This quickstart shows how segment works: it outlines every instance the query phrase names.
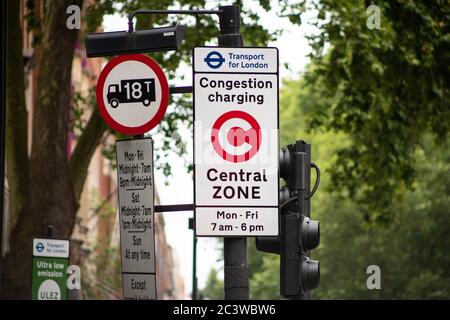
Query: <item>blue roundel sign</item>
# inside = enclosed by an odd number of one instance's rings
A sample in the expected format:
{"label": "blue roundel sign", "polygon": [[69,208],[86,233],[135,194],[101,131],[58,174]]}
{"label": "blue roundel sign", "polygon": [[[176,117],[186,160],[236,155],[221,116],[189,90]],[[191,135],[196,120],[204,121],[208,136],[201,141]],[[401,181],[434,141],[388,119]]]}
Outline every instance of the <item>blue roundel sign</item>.
{"label": "blue roundel sign", "polygon": [[211,52],[207,54],[206,58],[204,60],[209,67],[213,69],[215,69],[220,68],[225,61],[225,60],[221,54],[219,52],[215,51],[211,51]]}
{"label": "blue roundel sign", "polygon": [[36,249],[38,252],[42,252],[44,250],[44,246],[42,242],[40,242],[36,245]]}

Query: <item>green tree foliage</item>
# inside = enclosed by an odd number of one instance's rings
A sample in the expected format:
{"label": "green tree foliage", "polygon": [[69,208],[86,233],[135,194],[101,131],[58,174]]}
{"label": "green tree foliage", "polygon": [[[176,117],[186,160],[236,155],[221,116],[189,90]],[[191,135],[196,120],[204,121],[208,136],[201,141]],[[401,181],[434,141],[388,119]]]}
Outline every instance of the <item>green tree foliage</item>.
{"label": "green tree foliage", "polygon": [[[450,224],[450,216],[448,210],[450,203],[448,196],[450,189],[449,165],[450,155],[448,142],[438,148],[428,136],[415,153],[419,163],[415,168],[417,175],[413,190],[406,192],[403,201],[397,202],[386,209],[389,214],[395,214],[395,220],[387,226],[379,227],[366,227],[359,207],[348,200],[340,201],[331,194],[320,200],[319,216],[322,220],[322,243],[317,253],[321,263],[321,286],[314,294],[318,298],[369,299],[448,299],[450,295],[450,265],[448,228]],[[366,286],[366,267],[373,264],[381,267],[381,290],[368,290]]]}
{"label": "green tree foliage", "polygon": [[212,300],[222,300],[224,297],[224,289],[223,284],[224,286],[223,280],[218,279],[218,274],[217,270],[213,268],[211,270],[206,283],[204,289],[201,290],[201,297],[204,298]]}
{"label": "green tree foliage", "polygon": [[325,128],[346,133],[351,144],[339,150],[335,168],[333,172],[333,187],[341,189],[344,195],[368,205],[368,209],[365,213],[366,220],[385,222],[394,218],[385,213],[393,199],[397,199],[413,184],[415,176],[415,152],[425,132],[431,132],[437,142],[441,143],[447,139],[450,125],[449,90],[450,43],[449,30],[450,7],[447,1],[377,1],[381,14],[381,29],[369,29],[366,24],[369,1],[341,1],[323,0],[316,3],[317,16],[316,25],[320,31],[318,35],[311,37],[313,68],[307,77],[319,95],[330,98],[316,104],[312,125],[317,128]]}
{"label": "green tree foliage", "polygon": [[[449,214],[449,112],[449,26],[450,8],[446,1],[377,1],[381,14],[381,29],[370,29],[366,26],[368,1],[338,1],[323,0],[312,3],[317,11],[316,25],[319,31],[317,35],[310,38],[313,49],[311,63],[302,79],[284,82],[280,98],[281,144],[285,145],[301,138],[312,144],[312,158],[322,169],[321,186],[312,199],[312,217],[321,221],[321,243],[318,249],[312,251],[312,257],[321,261],[321,284],[313,293],[314,299],[441,299],[450,297]],[[250,293],[252,298],[260,299],[279,298],[279,256],[257,252],[253,243],[249,242]],[[381,290],[368,290],[366,269],[370,265],[378,265],[381,269]]]}
{"label": "green tree foliage", "polygon": [[[435,299],[450,298],[449,275],[450,257],[448,253],[450,246],[448,231],[450,220],[448,209],[450,205],[448,196],[450,189],[449,165],[450,161],[449,141],[437,146],[430,134],[425,136],[420,142],[414,154],[416,161],[413,169],[418,173],[411,190],[406,190],[403,199],[393,203],[386,209],[386,213],[396,217],[390,223],[381,225],[368,224],[364,216],[365,208],[348,197],[344,198],[338,193],[333,191],[334,185],[331,174],[339,149],[350,144],[347,134],[327,131],[309,133],[305,130],[315,111],[305,103],[313,99],[317,102],[324,97],[317,97],[304,80],[285,82],[281,93],[280,116],[282,146],[302,137],[312,145],[312,158],[322,169],[321,185],[311,202],[313,218],[321,221],[321,243],[318,249],[312,250],[312,258],[320,260],[321,266],[321,282],[319,288],[313,291],[313,299]],[[257,299],[279,299],[279,256],[258,252],[250,241],[249,257],[251,297]],[[370,265],[378,265],[381,269],[381,290],[368,290],[366,284],[367,277],[366,268]]]}
{"label": "green tree foliage", "polygon": [[280,299],[279,290],[279,256],[277,255],[267,254],[257,251],[254,241],[249,241],[248,253],[249,261],[250,285],[250,298],[253,299],[263,300],[272,299]]}

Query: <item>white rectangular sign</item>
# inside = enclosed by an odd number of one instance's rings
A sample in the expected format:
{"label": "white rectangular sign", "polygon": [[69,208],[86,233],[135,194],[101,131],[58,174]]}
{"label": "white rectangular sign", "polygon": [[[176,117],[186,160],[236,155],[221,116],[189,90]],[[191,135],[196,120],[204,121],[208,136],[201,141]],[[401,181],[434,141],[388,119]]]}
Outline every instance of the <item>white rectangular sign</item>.
{"label": "white rectangular sign", "polygon": [[67,240],[50,239],[38,238],[33,238],[33,256],[38,257],[46,257],[65,258],[69,258],[69,241]]}
{"label": "white rectangular sign", "polygon": [[[154,192],[153,143],[149,137],[142,139],[117,141],[116,146],[119,205],[120,236],[121,248],[122,268],[124,284],[124,297],[135,294],[140,291],[131,291],[134,293],[129,293],[126,286],[125,277],[129,278],[131,273],[135,276],[142,275],[155,274],[155,246],[154,223]],[[148,288],[141,297],[143,300],[148,294]]]}
{"label": "white rectangular sign", "polygon": [[124,300],[156,300],[156,278],[155,274],[123,274],[123,280]]}
{"label": "white rectangular sign", "polygon": [[278,48],[259,47],[249,48],[250,47],[234,48],[202,47],[196,47],[194,50],[194,72],[211,72],[222,73],[226,72],[241,73],[278,73]]}
{"label": "white rectangular sign", "polygon": [[[278,236],[278,196],[279,192],[278,157],[279,152],[278,123],[278,52],[276,48],[236,48],[198,47],[194,50],[194,144],[195,210],[196,236]],[[240,67],[230,72],[232,64],[224,69],[224,65],[238,57],[255,60],[256,55],[269,66],[265,71],[256,70],[254,65],[242,62]]]}
{"label": "white rectangular sign", "polygon": [[269,207],[256,208],[248,207],[196,207],[196,227],[200,230],[205,230],[209,234],[214,234],[218,236],[239,236],[244,234],[250,236],[272,236],[278,233],[277,227],[278,225],[278,209]]}

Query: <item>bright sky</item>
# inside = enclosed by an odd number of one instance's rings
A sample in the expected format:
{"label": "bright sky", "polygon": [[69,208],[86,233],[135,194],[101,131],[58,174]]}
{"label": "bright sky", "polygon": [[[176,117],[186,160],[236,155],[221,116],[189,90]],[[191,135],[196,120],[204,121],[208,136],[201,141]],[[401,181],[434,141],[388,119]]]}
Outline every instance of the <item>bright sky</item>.
{"label": "bright sky", "polygon": [[[282,78],[296,78],[310,60],[305,56],[311,51],[305,36],[313,33],[315,29],[306,23],[312,15],[302,16],[303,26],[294,26],[286,19],[278,18],[276,14],[277,11],[275,7],[269,14],[258,8],[257,1],[248,1],[247,5],[260,14],[260,23],[271,31],[275,31],[274,27],[285,30],[278,41],[268,44],[279,48],[280,60],[280,86]],[[183,276],[185,283],[185,297],[189,300],[192,287],[192,237],[193,231],[188,229],[188,218],[192,216],[192,212],[181,212],[164,214],[166,235],[169,243],[172,247],[179,263],[179,269]],[[169,185],[165,185],[165,179],[161,171],[155,172],[155,178],[156,188],[162,204],[176,204],[193,203],[193,183],[192,176],[186,172],[183,160],[172,154],[168,158],[172,168],[173,177],[169,178]],[[197,275],[199,288],[204,288],[210,268],[222,269],[223,264],[218,262],[220,251],[218,251],[219,245],[216,238],[198,238],[197,247]],[[104,31],[112,31],[127,30],[127,19],[116,15],[104,17]],[[187,137],[189,158],[192,159],[192,133],[185,128],[180,128],[180,136]],[[180,74],[187,74],[191,72],[189,67],[182,65]],[[185,80],[177,81],[169,85],[192,85]],[[217,5],[217,1],[212,1],[206,9],[214,9]],[[283,67],[284,63],[289,63],[290,71]],[[154,136],[156,145],[161,137]],[[253,239],[249,239],[249,244],[254,245]],[[223,277],[223,271],[219,275]]]}

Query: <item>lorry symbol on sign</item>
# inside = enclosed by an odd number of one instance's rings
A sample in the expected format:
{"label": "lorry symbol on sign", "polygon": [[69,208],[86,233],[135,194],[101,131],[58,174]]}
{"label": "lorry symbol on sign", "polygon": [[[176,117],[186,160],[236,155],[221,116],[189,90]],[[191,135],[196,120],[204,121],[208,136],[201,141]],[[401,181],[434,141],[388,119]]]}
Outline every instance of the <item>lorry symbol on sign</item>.
{"label": "lorry symbol on sign", "polygon": [[151,102],[156,100],[155,95],[155,80],[152,78],[145,79],[133,79],[121,80],[120,84],[110,84],[108,87],[107,100],[109,104],[112,108],[117,108],[119,105],[119,103],[134,103],[138,102],[143,103],[144,106],[149,106]]}

